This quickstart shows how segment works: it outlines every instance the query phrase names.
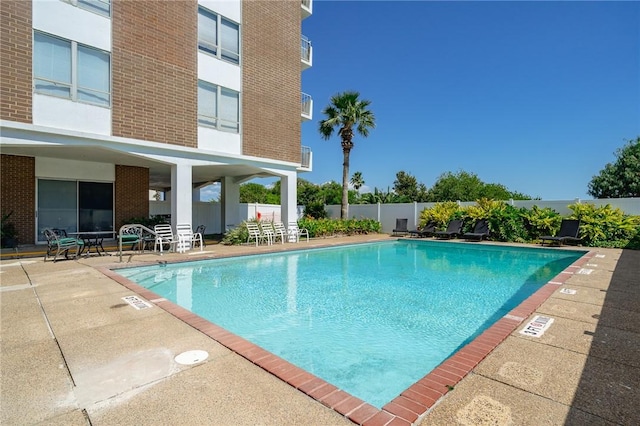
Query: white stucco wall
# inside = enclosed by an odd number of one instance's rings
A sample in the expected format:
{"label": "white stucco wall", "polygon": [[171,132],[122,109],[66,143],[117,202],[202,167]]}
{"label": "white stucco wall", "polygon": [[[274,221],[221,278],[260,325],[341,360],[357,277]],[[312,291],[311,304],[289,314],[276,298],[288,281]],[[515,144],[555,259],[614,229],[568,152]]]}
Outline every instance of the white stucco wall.
{"label": "white stucco wall", "polygon": [[33,28],[54,35],[107,51],[111,51],[111,19],[58,0],[35,0],[33,4],[32,14],[33,18]]}
{"label": "white stucco wall", "polygon": [[94,162],[69,160],[63,159],[40,157],[36,157],[35,162],[35,176],[38,178],[48,178],[67,179],[89,181],[100,181],[115,182],[115,165],[111,164]]}

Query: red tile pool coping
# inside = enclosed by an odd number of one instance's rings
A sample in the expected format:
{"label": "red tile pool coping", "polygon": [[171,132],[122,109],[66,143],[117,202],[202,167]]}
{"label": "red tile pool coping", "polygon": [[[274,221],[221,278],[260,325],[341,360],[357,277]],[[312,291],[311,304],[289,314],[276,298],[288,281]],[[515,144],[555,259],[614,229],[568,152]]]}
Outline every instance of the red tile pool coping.
{"label": "red tile pool coping", "polygon": [[379,409],[252,343],[165,299],[151,291],[125,278],[108,268],[98,268],[102,273],[201,332],[302,392],[341,414],[356,424],[366,426],[389,426],[412,425],[420,416],[424,415],[444,396],[515,330],[568,279],[594,256],[595,252],[589,251],[473,340],[391,401]]}

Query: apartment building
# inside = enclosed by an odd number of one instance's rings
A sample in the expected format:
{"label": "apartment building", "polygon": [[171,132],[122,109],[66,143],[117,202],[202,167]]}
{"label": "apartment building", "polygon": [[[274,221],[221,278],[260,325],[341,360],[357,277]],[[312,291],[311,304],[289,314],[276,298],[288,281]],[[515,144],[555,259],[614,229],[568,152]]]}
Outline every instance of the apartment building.
{"label": "apartment building", "polygon": [[149,190],[165,191],[171,201],[171,224],[192,223],[192,202],[198,199],[199,189],[214,182],[221,182],[221,228],[218,233],[238,219],[239,185],[259,176],[280,178],[283,222],[296,219],[296,183],[298,173],[311,170],[311,152],[301,144],[301,121],[311,119],[312,100],[301,91],[301,72],[312,64],[311,44],[301,31],[302,21],[312,13],[312,0],[149,0],[4,0],[0,1],[1,29],[0,97],[1,213],[10,213],[21,243],[43,242],[42,229],[52,227],[75,231],[116,230],[130,218],[149,216]]}

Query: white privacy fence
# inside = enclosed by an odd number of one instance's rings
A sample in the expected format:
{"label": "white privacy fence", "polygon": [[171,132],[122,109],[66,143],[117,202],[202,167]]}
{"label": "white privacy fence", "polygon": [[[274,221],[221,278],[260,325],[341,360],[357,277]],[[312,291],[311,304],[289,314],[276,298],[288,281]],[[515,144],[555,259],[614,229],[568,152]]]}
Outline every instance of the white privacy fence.
{"label": "white privacy fence", "polygon": [[[421,210],[434,207],[437,203],[395,203],[393,204],[365,204],[349,205],[349,218],[368,218],[378,220],[382,226],[382,232],[389,233],[395,228],[396,218],[408,218],[408,229],[415,229],[419,221]],[[628,215],[640,215],[640,198],[617,198],[613,199],[577,200],[554,200],[550,201],[540,200],[509,200],[508,203],[518,208],[531,208],[535,205],[541,208],[549,207],[557,212],[562,216],[569,216],[572,212],[567,206],[575,204],[592,204],[598,207],[609,204],[614,208],[618,208]],[[331,218],[340,218],[341,205],[327,205],[326,208]],[[476,202],[457,202],[463,207],[476,205]]]}
{"label": "white privacy fence", "polygon": [[[437,203],[394,203],[392,204],[355,204],[349,206],[349,218],[364,218],[375,219],[381,223],[383,232],[389,233],[394,229],[396,218],[408,218],[408,229],[415,229],[419,221],[421,211],[426,208],[432,208]],[[614,208],[618,208],[628,215],[640,215],[640,198],[618,198],[612,199],[580,200],[554,200],[550,201],[538,200],[511,200],[507,202],[517,208],[523,207],[530,209],[535,205],[541,208],[550,207],[564,217],[572,213],[568,206],[574,204],[593,204],[597,207],[609,204]],[[196,202],[192,205],[193,227],[204,224],[207,228],[205,233],[224,233],[221,217],[221,204],[217,202]],[[227,223],[236,225],[245,220],[256,218],[259,212],[261,220],[281,221],[280,205],[260,204],[255,203],[247,204],[241,202],[237,218],[229,219]],[[151,216],[160,215],[170,215],[171,211],[170,201],[150,201],[149,210]],[[330,218],[340,218],[341,205],[325,205]],[[297,206],[297,218],[303,217],[304,206]],[[476,205],[476,202],[458,202],[461,207]]]}

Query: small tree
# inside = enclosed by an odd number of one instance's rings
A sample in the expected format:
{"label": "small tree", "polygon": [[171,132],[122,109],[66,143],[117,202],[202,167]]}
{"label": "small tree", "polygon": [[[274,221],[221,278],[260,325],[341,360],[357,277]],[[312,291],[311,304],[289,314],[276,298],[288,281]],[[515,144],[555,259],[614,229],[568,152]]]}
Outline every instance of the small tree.
{"label": "small tree", "polygon": [[621,148],[616,151],[616,159],[615,163],[607,163],[604,168],[598,175],[594,176],[588,186],[588,194],[596,198],[611,198],[640,197],[640,136],[634,141],[630,141]]}
{"label": "small tree", "polygon": [[362,176],[362,173],[358,171],[354,173],[351,179],[351,183],[354,189],[357,191],[365,184],[365,182]]}
{"label": "small tree", "polygon": [[418,187],[418,182],[416,178],[412,175],[403,171],[399,171],[396,175],[396,179],[394,182],[393,190],[400,198],[404,202],[410,202],[417,201],[419,192]]}

